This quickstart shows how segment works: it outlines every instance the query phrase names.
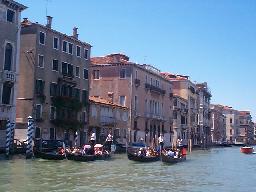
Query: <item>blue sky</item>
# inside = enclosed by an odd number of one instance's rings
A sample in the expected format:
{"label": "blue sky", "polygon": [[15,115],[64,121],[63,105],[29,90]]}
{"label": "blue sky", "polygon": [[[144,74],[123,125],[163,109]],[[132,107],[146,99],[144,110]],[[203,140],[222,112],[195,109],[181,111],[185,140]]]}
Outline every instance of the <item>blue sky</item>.
{"label": "blue sky", "polygon": [[152,0],[79,0],[72,1],[64,0],[44,0],[15,0],[29,7],[22,13],[22,17],[27,17],[42,24],[46,24],[46,4],[48,15],[53,16],[53,28],[67,34],[72,34],[73,27],[77,25],[80,39],[93,45],[92,56],[102,56],[111,53],[121,52],[129,56],[132,61],[154,65],[162,71],[169,71],[175,73],[189,75],[194,82],[207,82],[212,92],[212,103],[216,103],[231,106],[239,110],[251,110],[254,120],[256,120],[256,86],[255,82],[256,70],[256,0],[162,0],[158,1]]}

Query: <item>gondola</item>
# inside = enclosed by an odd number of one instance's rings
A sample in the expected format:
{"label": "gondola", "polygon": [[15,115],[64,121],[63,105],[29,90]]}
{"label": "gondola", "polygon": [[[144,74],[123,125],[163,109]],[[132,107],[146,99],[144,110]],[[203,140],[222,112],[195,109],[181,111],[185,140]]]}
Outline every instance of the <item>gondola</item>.
{"label": "gondola", "polygon": [[95,160],[107,160],[111,158],[111,155],[107,153],[106,153],[99,155],[95,155]]}
{"label": "gondola", "polygon": [[93,161],[97,158],[96,157],[95,155],[72,155],[72,160],[77,161],[84,162]]}
{"label": "gondola", "polygon": [[34,154],[36,158],[40,158],[48,160],[62,160],[66,159],[66,156],[64,154],[60,154],[55,152],[46,152],[36,151]]}
{"label": "gondola", "polygon": [[139,156],[134,153],[129,153],[128,151],[127,155],[129,160],[131,160],[139,162],[152,162],[159,161],[160,159],[160,157],[158,156]]}
{"label": "gondola", "polygon": [[162,154],[161,157],[162,162],[169,164],[173,164],[181,162],[186,160],[186,156],[178,157],[178,158],[167,156],[169,155]]}

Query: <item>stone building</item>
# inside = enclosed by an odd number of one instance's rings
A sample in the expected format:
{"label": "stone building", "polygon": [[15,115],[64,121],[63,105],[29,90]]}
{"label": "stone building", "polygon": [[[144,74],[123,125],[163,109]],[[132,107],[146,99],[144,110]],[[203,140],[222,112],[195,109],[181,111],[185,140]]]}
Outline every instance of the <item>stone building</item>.
{"label": "stone building", "polygon": [[129,108],[130,119],[128,128],[129,142],[136,142],[142,137],[147,144],[156,144],[157,140],[161,133],[164,133],[165,145],[170,145],[172,141],[172,135],[173,131],[172,122],[172,83],[161,76],[160,71],[152,66],[144,64],[137,64],[130,61],[128,56],[121,54],[111,54],[103,57],[96,57],[91,59],[90,74],[91,74],[90,83],[90,96],[99,96],[107,99],[114,103],[118,103]]}
{"label": "stone building", "polygon": [[210,106],[211,110],[211,139],[214,144],[219,144],[223,142],[226,142],[227,139],[226,134],[226,118],[223,112],[224,106],[220,105],[212,105]]}
{"label": "stone building", "polygon": [[209,147],[207,146],[211,145],[211,134],[210,121],[211,117],[210,110],[210,101],[212,96],[208,86],[206,82],[202,83],[200,83],[196,84],[197,90],[198,99],[197,97],[198,111],[198,121],[197,132],[199,132],[199,136],[203,147]]}
{"label": "stone building", "polygon": [[254,129],[252,119],[250,112],[251,111],[239,111],[239,126],[237,134],[237,138],[235,139],[239,142],[242,142],[246,144],[248,144],[246,143],[252,144],[254,139]]}
{"label": "stone building", "polygon": [[21,33],[20,70],[16,120],[17,122],[17,127],[15,135],[18,139],[22,140],[26,139],[26,129],[27,117],[31,115],[34,119],[36,128],[35,133],[35,137],[47,140],[59,140],[74,141],[75,133],[78,130],[78,143],[84,144],[86,138],[86,134],[88,126],[88,85],[88,70],[90,59],[90,53],[91,45],[78,39],[77,27],[74,27],[72,36],[67,35],[52,29],[52,17],[47,16],[47,24],[45,25],[34,23],[25,18],[22,24]]}
{"label": "stone building", "polygon": [[18,81],[17,80],[19,72],[19,64],[20,42],[20,22],[21,12],[28,7],[11,0],[0,0],[0,62],[0,148],[5,147],[6,129],[6,122],[9,118],[9,120],[14,123],[16,116],[16,102]]}
{"label": "stone building", "polygon": [[115,143],[123,144],[125,145],[128,141],[127,142],[129,115],[129,110],[128,108],[118,104],[113,103],[105,99],[98,97],[90,97],[89,100],[90,104],[89,117],[89,126],[92,132],[96,133],[96,141],[100,143],[104,143],[109,132],[112,136]]}

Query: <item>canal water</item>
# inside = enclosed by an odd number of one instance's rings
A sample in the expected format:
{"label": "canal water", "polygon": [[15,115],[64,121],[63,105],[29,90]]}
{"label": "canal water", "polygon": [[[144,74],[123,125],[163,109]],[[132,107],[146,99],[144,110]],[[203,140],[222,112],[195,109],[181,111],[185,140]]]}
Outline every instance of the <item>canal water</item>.
{"label": "canal water", "polygon": [[174,165],[168,166],[160,162],[148,163],[136,163],[128,160],[125,154],[118,155],[114,155],[113,159],[108,161],[97,161],[89,163],[85,162],[75,162],[66,160],[60,161],[49,161],[40,159],[26,160],[22,157],[17,156],[9,160],[0,160],[0,192],[16,192],[52,191],[56,192],[63,191],[73,191],[77,192],[98,191],[106,192],[119,191],[135,191],[156,192],[160,191],[185,192],[215,192],[219,191],[224,192],[256,192],[256,155],[247,155],[240,153],[238,147],[230,148],[217,148],[209,150],[202,150],[194,151],[188,155],[187,161]]}

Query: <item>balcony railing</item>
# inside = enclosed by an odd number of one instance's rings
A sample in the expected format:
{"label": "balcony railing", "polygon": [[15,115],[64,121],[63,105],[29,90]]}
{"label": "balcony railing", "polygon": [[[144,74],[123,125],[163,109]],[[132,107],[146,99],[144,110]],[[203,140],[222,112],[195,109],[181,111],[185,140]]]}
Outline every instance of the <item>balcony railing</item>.
{"label": "balcony railing", "polygon": [[62,74],[62,77],[58,78],[58,81],[61,82],[67,83],[72,85],[75,86],[76,86],[77,83],[76,82],[74,78],[74,75],[68,74],[64,74],[66,73]]}
{"label": "balcony railing", "polygon": [[135,85],[136,87],[140,86],[140,79],[135,79]]}
{"label": "balcony railing", "polygon": [[166,91],[158,87],[151,85],[147,83],[145,83],[145,87],[146,89],[151,91],[152,92],[156,92],[154,93],[165,95]]}
{"label": "balcony railing", "polygon": [[158,114],[150,113],[146,112],[145,115],[145,117],[159,120],[166,120],[164,116]]}
{"label": "balcony railing", "polygon": [[5,81],[12,82],[14,83],[16,80],[16,73],[12,71],[10,71],[4,70],[2,73],[2,78],[5,83]]}

